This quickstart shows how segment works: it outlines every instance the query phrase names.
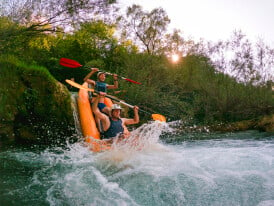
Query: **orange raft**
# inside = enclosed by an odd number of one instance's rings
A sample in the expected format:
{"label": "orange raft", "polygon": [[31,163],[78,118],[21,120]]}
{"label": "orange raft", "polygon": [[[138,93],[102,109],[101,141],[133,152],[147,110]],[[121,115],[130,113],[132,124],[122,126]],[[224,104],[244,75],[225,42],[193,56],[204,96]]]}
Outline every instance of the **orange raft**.
{"label": "orange raft", "polygon": [[[86,142],[90,145],[92,151],[95,152],[99,152],[104,151],[110,149],[110,145],[105,142],[102,140],[100,140],[100,133],[96,125],[96,123],[92,110],[89,99],[88,91],[83,89],[80,89],[78,95],[78,101],[77,99],[79,113],[80,123],[82,131],[82,133],[84,137]],[[109,98],[105,98],[105,103],[109,108],[113,104],[111,100]],[[85,83],[81,86],[88,87],[88,83]]]}

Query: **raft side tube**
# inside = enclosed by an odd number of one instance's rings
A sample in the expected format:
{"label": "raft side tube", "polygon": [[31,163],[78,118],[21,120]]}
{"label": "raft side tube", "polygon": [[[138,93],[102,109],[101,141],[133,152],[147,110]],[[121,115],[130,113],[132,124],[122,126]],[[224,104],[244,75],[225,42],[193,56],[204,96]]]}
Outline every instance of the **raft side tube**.
{"label": "raft side tube", "polygon": [[[78,101],[77,99],[79,113],[80,123],[82,131],[82,133],[84,137],[86,142],[89,143],[93,152],[98,152],[106,150],[110,149],[110,145],[106,144],[104,141],[100,140],[100,133],[98,128],[97,127],[95,119],[93,114],[91,105],[89,99],[88,91],[83,89],[80,89],[78,95]],[[105,103],[109,108],[113,104],[111,100],[109,98],[105,98]],[[88,86],[87,82],[83,84],[84,87],[88,87]]]}

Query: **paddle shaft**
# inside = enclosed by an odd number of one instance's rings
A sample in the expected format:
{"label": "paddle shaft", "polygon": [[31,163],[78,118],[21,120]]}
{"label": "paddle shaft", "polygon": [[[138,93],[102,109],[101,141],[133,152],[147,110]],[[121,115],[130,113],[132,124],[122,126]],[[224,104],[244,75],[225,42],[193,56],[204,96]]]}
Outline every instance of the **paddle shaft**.
{"label": "paddle shaft", "polygon": [[[114,101],[129,107],[132,108],[134,108],[134,106],[123,101],[115,98],[109,95],[105,95],[106,97]],[[139,108],[139,111],[143,112],[147,114],[151,114],[150,115],[152,114],[148,112]],[[94,90],[93,91],[94,93],[98,94],[100,93]]]}
{"label": "paddle shaft", "polygon": [[[88,69],[90,69],[90,67],[84,66],[82,65],[78,62],[74,60],[65,58],[61,58],[59,64],[60,62],[60,65],[67,67],[73,68],[77,68],[82,67]],[[124,80],[137,84],[141,84],[142,83],[126,78],[118,75],[116,76]],[[112,75],[113,76],[114,74],[100,70],[97,72],[103,72],[108,75]]]}
{"label": "paddle shaft", "polygon": [[[117,77],[122,78],[120,79],[124,80],[137,84],[141,84],[141,83],[127,78],[117,75]],[[98,70],[98,72],[103,72],[104,74],[114,76],[114,74],[101,70]]]}
{"label": "paddle shaft", "polygon": [[[72,86],[73,86],[79,89],[84,89],[84,90],[93,92],[97,94],[99,94],[99,92],[95,91],[95,90],[81,85],[71,80],[68,80],[67,78],[66,82]],[[152,115],[152,117],[154,120],[158,120],[164,122],[166,122],[166,118],[162,115],[158,114],[152,114],[146,111],[139,108],[139,111]],[[121,100],[115,98],[109,95],[104,95],[114,101],[118,102],[122,104],[131,108],[134,108],[134,106],[127,103]]]}
{"label": "paddle shaft", "polygon": [[[144,110],[143,110],[139,108],[138,110],[147,114],[151,115],[151,116],[154,120],[158,120],[162,122],[166,122],[166,118],[162,115],[158,114],[153,114]],[[118,102],[118,103],[122,104],[131,108],[134,108],[134,106],[127,103],[121,100],[119,100],[108,95],[104,95],[114,101]],[[99,94],[98,93],[98,92],[95,91],[95,93]]]}
{"label": "paddle shaft", "polygon": [[[107,97],[114,101],[115,101],[122,104],[131,108],[134,108],[134,106],[125,102],[121,100],[119,100],[115,98],[113,98],[113,97],[109,95],[104,95]],[[139,108],[140,109],[138,110],[143,112],[151,115],[152,114],[148,112]],[[95,93],[99,94],[98,93],[98,92],[95,91]]]}

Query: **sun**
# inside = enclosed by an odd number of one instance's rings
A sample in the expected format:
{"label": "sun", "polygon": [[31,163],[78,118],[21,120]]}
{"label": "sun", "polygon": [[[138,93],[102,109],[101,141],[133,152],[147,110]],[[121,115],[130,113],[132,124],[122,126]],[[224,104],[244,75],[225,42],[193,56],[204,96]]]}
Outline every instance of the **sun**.
{"label": "sun", "polygon": [[171,58],[173,63],[174,63],[178,62],[179,58],[179,55],[177,54],[172,54]]}

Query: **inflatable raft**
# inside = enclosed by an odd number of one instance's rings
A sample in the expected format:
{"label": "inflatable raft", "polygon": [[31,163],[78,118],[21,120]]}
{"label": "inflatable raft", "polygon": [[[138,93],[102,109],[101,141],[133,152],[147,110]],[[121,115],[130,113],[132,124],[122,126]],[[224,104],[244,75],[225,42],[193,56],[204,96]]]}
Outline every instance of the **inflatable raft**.
{"label": "inflatable raft", "polygon": [[[82,85],[81,85],[71,80],[66,79],[68,80],[65,81],[72,86],[77,88],[80,89],[78,93],[78,101],[77,99],[78,106],[79,116],[82,133],[84,137],[86,142],[90,145],[92,151],[97,152],[105,151],[106,150],[110,149],[111,145],[106,143],[104,140],[100,140],[100,133],[96,125],[96,123],[92,110],[89,99],[88,91],[90,91],[94,92],[94,90],[89,88],[87,82]],[[131,108],[134,108],[134,106],[127,103],[121,100],[114,98],[111,96],[106,96],[105,99],[105,104],[109,107],[111,107],[113,103],[112,103],[111,99],[122,104]],[[139,111],[141,111],[148,114],[151,114],[152,119],[156,121],[162,122],[166,122],[166,120],[165,116],[158,114],[152,114],[139,108]]]}
{"label": "inflatable raft", "polygon": [[[77,102],[78,106],[79,116],[82,133],[84,137],[86,142],[88,143],[90,147],[93,152],[99,152],[104,151],[110,149],[111,145],[107,144],[104,140],[100,140],[100,133],[96,125],[96,123],[92,110],[89,99],[88,91],[84,89],[80,89],[78,93],[78,98]],[[109,107],[111,107],[112,103],[110,99],[106,97],[105,100],[105,104]],[[85,83],[81,86],[88,87],[88,83]]]}

